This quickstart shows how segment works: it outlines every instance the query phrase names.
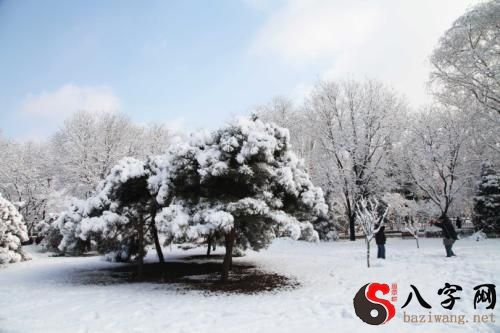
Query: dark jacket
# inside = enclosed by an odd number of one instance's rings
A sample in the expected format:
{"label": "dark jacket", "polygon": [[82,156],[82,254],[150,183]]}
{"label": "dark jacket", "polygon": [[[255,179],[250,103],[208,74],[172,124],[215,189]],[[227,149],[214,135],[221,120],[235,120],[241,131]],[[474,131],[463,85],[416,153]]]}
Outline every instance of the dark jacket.
{"label": "dark jacket", "polygon": [[438,222],[435,225],[441,228],[443,232],[442,231],[443,238],[448,239],[452,239],[456,240],[458,239],[456,231],[452,224],[450,220],[447,216],[444,216],[440,217]]}
{"label": "dark jacket", "polygon": [[375,235],[376,244],[378,245],[382,245],[386,243],[385,226],[381,226],[379,230]]}

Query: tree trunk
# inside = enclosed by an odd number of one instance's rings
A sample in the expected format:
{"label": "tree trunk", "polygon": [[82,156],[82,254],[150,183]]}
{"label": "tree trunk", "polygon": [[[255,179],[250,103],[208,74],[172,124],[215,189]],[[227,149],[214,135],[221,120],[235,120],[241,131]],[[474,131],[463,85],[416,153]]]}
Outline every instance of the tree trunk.
{"label": "tree trunk", "polygon": [[141,217],[138,222],[138,248],[137,269],[137,276],[138,280],[142,280],[143,276],[144,252],[143,254],[144,248],[144,227],[143,222]]}
{"label": "tree trunk", "polygon": [[164,257],[159,239],[158,234],[158,232],[155,223],[156,211],[156,207],[153,206],[152,210],[151,211],[151,221],[150,223],[151,231],[155,245],[155,247],[160,263],[164,263],[165,262]]}
{"label": "tree trunk", "polygon": [[366,240],[367,248],[367,267],[370,268],[370,241]]}
{"label": "tree trunk", "polygon": [[210,235],[207,240],[207,244],[208,243],[206,256],[209,257],[211,253],[212,238]]}
{"label": "tree trunk", "polygon": [[154,222],[154,220],[152,220],[151,225],[151,232],[153,237],[158,258],[160,263],[165,263],[164,257],[158,235],[158,232]]}
{"label": "tree trunk", "polygon": [[416,239],[417,248],[419,248],[419,241],[418,237],[414,238]]}
{"label": "tree trunk", "polygon": [[[229,257],[229,268],[230,272],[232,270],[233,256],[233,248],[234,248],[232,245],[231,250],[231,255]],[[233,243],[234,245],[234,240]]]}
{"label": "tree trunk", "polygon": [[234,226],[230,231],[229,233],[225,234],[225,253],[222,270],[221,280],[225,282],[229,279],[228,278],[229,271],[232,267],[232,255],[233,247],[235,239],[235,231]]}
{"label": "tree trunk", "polygon": [[349,223],[350,235],[350,239],[351,241],[355,241],[356,240],[355,231],[355,215],[353,214],[349,214]]}
{"label": "tree trunk", "polygon": [[90,252],[92,248],[91,243],[92,245],[91,241],[91,237],[89,235],[85,241],[85,250],[86,252]]}
{"label": "tree trunk", "polygon": [[349,232],[351,242],[356,240],[355,231],[355,213],[353,212],[353,208],[349,196],[348,192],[344,193],[344,194],[346,202],[346,212],[348,217],[349,223]]}

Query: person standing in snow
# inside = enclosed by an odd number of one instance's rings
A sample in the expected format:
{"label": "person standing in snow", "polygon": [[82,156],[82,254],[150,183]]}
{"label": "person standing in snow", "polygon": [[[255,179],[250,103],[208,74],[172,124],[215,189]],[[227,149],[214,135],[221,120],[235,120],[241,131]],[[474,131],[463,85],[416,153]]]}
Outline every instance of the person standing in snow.
{"label": "person standing in snow", "polygon": [[385,230],[385,226],[381,226],[378,231],[375,235],[376,245],[377,243],[378,251],[377,258],[380,258],[385,259],[385,247],[386,239]]}
{"label": "person standing in snow", "polygon": [[443,241],[447,256],[448,257],[456,256],[452,249],[454,242],[458,239],[457,234],[450,220],[446,215],[442,215],[437,221],[433,221],[432,224],[442,229]]}
{"label": "person standing in snow", "polygon": [[456,220],[456,224],[455,222],[457,229],[461,229],[462,227],[462,221],[459,216],[458,218],[457,216]]}

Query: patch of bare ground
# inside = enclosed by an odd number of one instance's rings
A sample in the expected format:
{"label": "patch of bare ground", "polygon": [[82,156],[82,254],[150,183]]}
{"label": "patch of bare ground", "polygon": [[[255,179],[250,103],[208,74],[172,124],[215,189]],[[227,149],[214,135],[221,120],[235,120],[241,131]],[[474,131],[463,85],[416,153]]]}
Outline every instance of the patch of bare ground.
{"label": "patch of bare ground", "polygon": [[137,266],[133,264],[117,264],[116,267],[102,269],[78,271],[71,280],[74,284],[97,285],[105,285],[143,282],[165,284],[174,284],[186,291],[193,290],[200,290],[210,294],[232,293],[237,294],[253,294],[293,289],[299,286],[298,282],[290,278],[275,273],[267,272],[257,269],[254,265],[234,262],[229,277],[228,281],[221,281],[220,276],[222,256],[190,256],[174,261],[168,261],[164,263],[144,263],[142,279],[137,279]]}

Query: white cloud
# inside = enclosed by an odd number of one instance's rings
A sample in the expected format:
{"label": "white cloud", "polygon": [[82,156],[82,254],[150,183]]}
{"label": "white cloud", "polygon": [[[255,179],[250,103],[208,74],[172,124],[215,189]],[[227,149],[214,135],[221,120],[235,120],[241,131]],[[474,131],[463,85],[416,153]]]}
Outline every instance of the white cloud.
{"label": "white cloud", "polygon": [[243,0],[243,3],[248,7],[255,10],[264,11],[268,10],[276,6],[276,2],[265,0]]}
{"label": "white cloud", "polygon": [[114,94],[111,88],[104,86],[78,86],[71,84],[67,84],[54,91],[47,92],[45,91],[37,95],[28,95],[20,108],[20,112],[25,115],[34,115],[46,118],[65,118],[70,114],[80,110],[92,112],[116,112],[120,107],[119,99]]}
{"label": "white cloud", "polygon": [[[321,72],[315,74],[325,79],[346,78],[378,78],[392,85],[399,91],[407,95],[413,105],[419,105],[427,100],[425,86],[430,68],[427,60],[442,33],[471,5],[478,2],[474,0],[429,0],[411,1],[389,0],[372,1],[310,0],[288,0],[284,5],[271,13],[257,34],[250,49],[253,53],[262,56],[273,56],[285,61],[291,68],[321,64]],[[296,85],[312,84],[300,82]]]}
{"label": "white cloud", "polygon": [[363,6],[356,6],[349,2],[321,0],[303,1],[292,0],[287,2],[285,6],[281,7],[272,14],[257,35],[252,47],[253,51],[260,54],[270,52],[281,57],[290,62],[304,62],[334,55],[342,49],[355,47],[363,41],[375,24],[376,12],[374,6],[367,3]]}
{"label": "white cloud", "polygon": [[37,95],[29,94],[22,103],[17,115],[20,123],[23,127],[23,133],[19,138],[26,140],[42,140],[55,131],[62,124],[65,119],[73,113],[82,110],[94,113],[109,112],[117,112],[120,108],[120,103],[119,99],[108,86],[79,86],[72,84],[67,84],[53,91],[44,91]]}

